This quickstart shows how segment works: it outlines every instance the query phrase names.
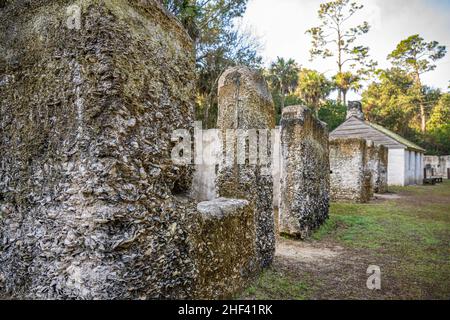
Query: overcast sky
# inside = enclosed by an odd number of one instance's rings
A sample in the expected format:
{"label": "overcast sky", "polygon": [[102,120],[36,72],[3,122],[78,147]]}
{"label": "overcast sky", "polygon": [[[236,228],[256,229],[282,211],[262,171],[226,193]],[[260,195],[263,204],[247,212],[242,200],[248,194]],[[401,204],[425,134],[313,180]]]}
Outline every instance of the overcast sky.
{"label": "overcast sky", "polygon": [[[450,46],[450,0],[360,0],[359,3],[364,4],[365,8],[353,20],[349,20],[350,25],[367,20],[372,27],[371,31],[360,39],[360,44],[369,46],[372,58],[379,62],[379,67],[385,68],[390,66],[386,58],[401,40],[413,34],[419,34],[427,41],[435,40],[448,47]],[[325,0],[249,0],[247,11],[243,19],[243,25],[251,29],[260,39],[264,47],[262,54],[267,65],[278,56],[286,58],[294,58],[302,67],[312,68],[323,72],[330,77],[336,72],[336,63],[334,57],[326,60],[320,59],[310,62],[309,50],[311,46],[311,39],[304,31],[319,24],[317,13],[319,6]],[[450,79],[450,53],[445,58],[438,62],[436,70],[423,76],[425,84],[446,90]],[[350,98],[357,98],[357,95],[351,95]]]}

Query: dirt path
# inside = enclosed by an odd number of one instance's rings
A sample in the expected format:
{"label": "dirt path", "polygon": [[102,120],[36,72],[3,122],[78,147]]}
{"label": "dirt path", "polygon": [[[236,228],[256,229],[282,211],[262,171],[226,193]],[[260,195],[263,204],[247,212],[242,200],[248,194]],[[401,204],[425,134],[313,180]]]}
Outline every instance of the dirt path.
{"label": "dirt path", "polygon": [[[391,194],[379,195],[369,204],[360,204],[342,203],[332,205],[328,225],[322,228],[318,237],[305,241],[295,241],[282,238],[278,238],[276,253],[272,268],[266,271],[241,297],[247,299],[370,299],[450,299],[450,186],[450,181],[435,187],[417,186],[402,188],[392,188]],[[367,288],[368,268],[373,265],[381,267],[381,290],[371,290]]]}
{"label": "dirt path", "polygon": [[283,276],[287,277],[293,281],[304,281],[310,289],[306,298],[311,299],[388,299],[401,298],[406,299],[409,295],[395,279],[382,275],[382,291],[373,291],[368,289],[366,284],[368,277],[367,272],[368,266],[376,264],[382,268],[391,262],[385,260],[381,261],[380,257],[376,257],[366,250],[354,250],[346,249],[334,243],[326,243],[314,241],[304,242],[280,239],[277,245],[277,250],[273,266],[273,270]]}

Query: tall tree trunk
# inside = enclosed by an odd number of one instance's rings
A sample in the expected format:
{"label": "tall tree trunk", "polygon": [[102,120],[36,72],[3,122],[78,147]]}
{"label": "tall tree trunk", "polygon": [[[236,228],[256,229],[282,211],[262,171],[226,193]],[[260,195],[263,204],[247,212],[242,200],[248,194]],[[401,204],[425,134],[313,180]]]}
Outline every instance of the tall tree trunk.
{"label": "tall tree trunk", "polygon": [[[342,44],[342,38],[339,24],[337,27],[338,35],[338,70],[339,74],[341,74],[343,65],[342,62],[342,47],[341,42]],[[338,103],[341,103],[342,101],[342,92],[341,88],[338,88]]]}
{"label": "tall tree trunk", "polygon": [[204,107],[203,121],[204,123],[205,128],[207,128],[208,124],[209,114],[209,100],[208,102]]}
{"label": "tall tree trunk", "polygon": [[422,95],[422,85],[421,83],[420,74],[417,68],[416,67],[415,78],[417,88],[417,92],[419,96],[420,113],[421,123],[421,131],[422,133],[426,133],[426,115],[425,106]]}
{"label": "tall tree trunk", "polygon": [[425,107],[423,103],[424,102],[420,102],[420,106],[421,120],[421,131],[422,133],[426,133],[426,118]]}
{"label": "tall tree trunk", "polygon": [[347,105],[347,101],[346,98],[347,92],[346,91],[342,91],[343,97],[343,103],[345,107]]}
{"label": "tall tree trunk", "polygon": [[281,111],[282,113],[285,106],[285,93],[283,89],[281,89]]}

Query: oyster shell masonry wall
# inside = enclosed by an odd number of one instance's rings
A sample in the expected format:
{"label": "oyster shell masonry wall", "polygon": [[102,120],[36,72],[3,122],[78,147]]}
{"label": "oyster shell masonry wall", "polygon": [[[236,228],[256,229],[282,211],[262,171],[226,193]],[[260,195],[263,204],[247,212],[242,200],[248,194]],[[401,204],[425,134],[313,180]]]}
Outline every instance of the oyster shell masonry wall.
{"label": "oyster shell masonry wall", "polygon": [[[219,196],[245,199],[255,205],[256,223],[256,235],[258,259],[260,267],[267,267],[272,261],[275,249],[275,241],[273,207],[273,183],[270,160],[267,165],[238,164],[237,159],[236,145],[238,139],[235,140],[233,145],[227,147],[227,130],[271,130],[275,128],[275,110],[271,95],[264,77],[259,73],[246,67],[236,67],[226,70],[219,80],[219,87],[218,92],[219,104],[218,127],[222,134],[222,145],[224,149],[228,148],[235,149],[232,165],[221,164],[217,178],[217,187]],[[261,140],[263,135],[258,135]],[[237,131],[234,131],[234,139]]]}
{"label": "oyster shell masonry wall", "polygon": [[[174,164],[170,156],[176,141],[171,141],[174,130],[184,129],[192,132],[194,128],[195,59],[192,41],[178,21],[167,13],[157,0],[53,1],[11,1],[0,13],[0,194],[0,297],[43,299],[152,299],[229,298],[244,287],[259,271],[258,262],[254,202],[223,198],[197,204],[191,197],[192,167]],[[74,11],[79,13],[80,22],[66,21]]]}
{"label": "oyster shell masonry wall", "polygon": [[[181,202],[175,195],[190,187],[191,176],[189,168],[172,165],[170,154],[172,148],[171,135],[173,129],[191,129],[193,125],[194,57],[192,41],[180,24],[155,1],[53,1],[11,1],[0,12],[0,100],[1,122],[0,145],[0,238],[0,290],[14,297],[31,298],[134,298],[191,297],[198,271],[191,256],[194,245],[189,236],[195,226],[195,206]],[[68,27],[68,8],[73,5],[80,6],[80,29]]]}
{"label": "oyster shell masonry wall", "polygon": [[330,153],[331,181],[331,197],[333,201],[346,200],[360,202],[368,202],[371,198],[373,194],[372,179],[372,175],[371,170],[368,164],[369,158],[367,142],[363,139],[355,138],[357,139],[332,139],[330,142]]}
{"label": "oyster shell masonry wall", "polygon": [[291,106],[284,108],[281,121],[281,147],[282,151],[279,218],[279,232],[290,236],[303,239],[309,236],[313,230],[317,229],[328,218],[330,183],[330,172],[328,142],[328,130],[325,124],[315,118],[308,108],[301,106]]}
{"label": "oyster shell masonry wall", "polygon": [[366,148],[367,156],[367,165],[371,172],[371,187],[374,193],[380,193],[378,194],[386,193],[388,188],[387,177],[388,155],[388,148],[382,145],[376,145],[371,141],[367,141],[367,150]]}

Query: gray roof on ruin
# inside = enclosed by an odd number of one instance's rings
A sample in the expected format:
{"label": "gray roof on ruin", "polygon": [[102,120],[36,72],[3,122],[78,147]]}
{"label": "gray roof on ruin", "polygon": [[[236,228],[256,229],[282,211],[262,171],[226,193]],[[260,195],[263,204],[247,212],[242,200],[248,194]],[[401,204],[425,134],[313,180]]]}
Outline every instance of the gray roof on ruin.
{"label": "gray roof on ruin", "polygon": [[425,152],[426,150],[395,133],[379,125],[366,121],[361,120],[355,117],[351,117],[332,132],[330,134],[330,139],[347,138],[362,138],[373,141],[376,144],[383,145],[390,149],[406,149],[421,152]]}

